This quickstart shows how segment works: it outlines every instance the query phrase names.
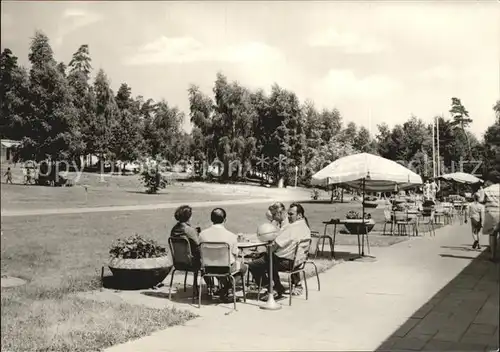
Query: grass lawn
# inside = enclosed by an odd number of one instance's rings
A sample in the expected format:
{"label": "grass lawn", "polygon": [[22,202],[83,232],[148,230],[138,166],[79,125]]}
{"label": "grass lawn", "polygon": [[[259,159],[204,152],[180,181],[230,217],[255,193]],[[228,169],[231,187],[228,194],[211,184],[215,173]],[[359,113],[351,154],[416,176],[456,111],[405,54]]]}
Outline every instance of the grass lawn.
{"label": "grass lawn", "polygon": [[[175,222],[172,210],[141,211],[13,217],[2,217],[1,266],[2,275],[16,276],[29,281],[26,285],[2,290],[1,306],[2,312],[2,349],[14,351],[81,351],[98,350],[193,318],[193,314],[168,309],[158,310],[128,305],[96,302],[74,297],[70,293],[97,288],[101,266],[107,262],[109,246],[115,239],[132,235],[136,233],[153,238],[166,246],[168,233]],[[32,192],[46,192],[47,204],[60,207],[71,207],[62,192],[76,192],[75,188],[26,187],[2,185],[2,204],[6,198],[11,201],[7,209],[12,207],[13,199],[26,199],[21,208],[26,208],[30,198],[35,202],[37,198]],[[228,218],[227,227],[234,232],[253,233],[260,223],[266,221],[264,215],[266,206],[262,204],[231,206],[227,208]],[[305,203],[306,214],[314,230],[323,231],[321,221],[336,217],[343,218],[349,209],[359,209],[359,204],[333,204]],[[192,225],[206,227],[210,225],[209,216],[211,208],[194,208]],[[96,203],[122,198],[125,191],[110,191],[104,195],[95,195]],[[153,196],[131,193],[129,201],[137,204],[142,195],[150,201]],[[376,209],[370,212],[378,222],[383,218],[383,210]],[[325,270],[332,264],[323,259],[320,264]],[[200,200],[201,192],[184,200]],[[352,241],[351,236],[339,236],[338,244],[342,244],[342,238]],[[214,195],[205,195],[212,200]],[[57,206],[57,196],[61,203]]]}
{"label": "grass lawn", "polygon": [[2,184],[1,200],[2,206],[2,210],[21,210],[67,208],[96,207],[103,206],[120,206],[154,204],[174,202],[180,202],[218,200],[241,199],[250,198],[244,195],[212,194],[208,194],[195,190],[191,190],[183,188],[179,185],[170,186],[166,189],[154,195],[144,193],[142,189],[119,189],[104,186],[85,189],[81,186],[67,187],[49,187]]}

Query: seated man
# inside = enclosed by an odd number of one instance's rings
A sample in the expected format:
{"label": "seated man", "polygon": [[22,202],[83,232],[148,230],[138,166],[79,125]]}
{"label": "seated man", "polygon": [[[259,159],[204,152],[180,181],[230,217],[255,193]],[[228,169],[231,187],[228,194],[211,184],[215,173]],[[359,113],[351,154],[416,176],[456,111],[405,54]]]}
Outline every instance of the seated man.
{"label": "seated man", "polygon": [[[288,215],[289,225],[282,228],[272,245],[271,251],[273,252],[273,280],[276,300],[282,298],[285,289],[281,283],[279,276],[279,271],[289,270],[293,264],[296,246],[301,240],[311,238],[311,232],[307,220],[305,216],[303,207],[298,203],[292,203],[289,208]],[[249,268],[257,284],[262,279],[263,286],[267,283],[267,279],[266,275],[269,267],[269,258],[267,254],[249,264]],[[293,274],[292,279],[293,285],[299,286],[300,278],[299,274]],[[267,300],[267,294],[261,299]]]}
{"label": "seated man", "polygon": [[[243,274],[247,272],[247,266],[238,260],[238,244],[237,235],[227,230],[224,225],[226,218],[226,213],[224,209],[220,208],[217,208],[212,211],[211,216],[212,226],[200,232],[200,243],[207,242],[223,242],[229,244],[231,251],[230,260],[232,273],[239,271]],[[221,299],[227,299],[229,290],[232,286],[230,283],[229,279],[222,279],[221,283],[223,287],[218,293]]]}

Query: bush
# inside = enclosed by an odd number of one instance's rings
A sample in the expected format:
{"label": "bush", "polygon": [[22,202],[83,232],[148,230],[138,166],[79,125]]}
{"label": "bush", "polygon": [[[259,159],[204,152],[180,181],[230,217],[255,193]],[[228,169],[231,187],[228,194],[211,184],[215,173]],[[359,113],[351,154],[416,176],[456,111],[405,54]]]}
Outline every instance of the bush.
{"label": "bush", "polygon": [[158,167],[154,168],[147,168],[141,173],[141,177],[143,181],[144,185],[147,189],[146,193],[153,194],[157,194],[158,190],[166,187],[167,183],[159,171]]}
{"label": "bush", "polygon": [[111,257],[125,259],[134,259],[155,258],[165,256],[167,253],[166,248],[160,245],[155,241],[151,239],[146,239],[137,234],[126,239],[118,239],[111,247],[109,253]]}
{"label": "bush", "polygon": [[[346,217],[346,219],[361,219],[362,217],[362,216],[359,212],[351,210],[352,211],[347,212]],[[371,214],[369,213],[365,213],[365,219],[371,219]]]}

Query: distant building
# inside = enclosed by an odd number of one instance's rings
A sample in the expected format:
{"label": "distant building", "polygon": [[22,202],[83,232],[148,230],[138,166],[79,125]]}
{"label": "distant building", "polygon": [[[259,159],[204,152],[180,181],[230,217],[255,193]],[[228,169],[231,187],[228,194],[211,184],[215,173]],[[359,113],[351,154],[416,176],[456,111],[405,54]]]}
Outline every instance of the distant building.
{"label": "distant building", "polygon": [[19,146],[21,142],[19,141],[10,140],[6,139],[1,139],[1,159],[0,159],[2,163],[12,163],[14,158],[15,153],[15,149]]}

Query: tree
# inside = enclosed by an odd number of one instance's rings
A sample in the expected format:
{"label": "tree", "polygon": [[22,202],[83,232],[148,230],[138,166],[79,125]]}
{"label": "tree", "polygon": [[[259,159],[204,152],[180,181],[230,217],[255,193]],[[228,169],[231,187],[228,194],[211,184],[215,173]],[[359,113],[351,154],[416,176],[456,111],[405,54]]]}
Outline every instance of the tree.
{"label": "tree", "polygon": [[496,118],[497,124],[500,124],[500,100],[497,100],[497,101],[493,108],[494,109]]}
{"label": "tree", "polygon": [[25,135],[25,122],[29,94],[29,81],[27,71],[23,68],[18,66],[17,62],[17,58],[10,49],[6,48],[0,55],[0,132],[1,138],[5,138],[17,140],[21,140]]}
{"label": "tree", "polygon": [[188,90],[188,95],[190,106],[190,121],[194,124],[193,134],[192,134],[194,143],[193,153],[197,155],[204,160],[213,160],[216,156],[216,149],[214,144],[213,131],[214,105],[212,99],[201,92],[198,86],[191,85]]}
{"label": "tree", "polygon": [[345,129],[341,130],[341,135],[339,136],[339,140],[347,144],[354,145],[357,135],[357,127],[355,123],[353,122],[349,122]]}
{"label": "tree", "polygon": [[100,69],[98,72],[94,82],[94,91],[96,102],[95,119],[89,121],[89,130],[95,132],[89,136],[88,144],[89,144],[88,150],[93,154],[98,155],[101,163],[106,159],[113,159],[112,151],[113,131],[117,123],[119,111],[115,101],[114,95],[107,77],[104,70]]}
{"label": "tree", "polygon": [[369,131],[366,127],[362,126],[361,126],[357,133],[356,137],[354,139],[353,148],[362,152],[373,153],[375,150],[372,138]]}
{"label": "tree", "polygon": [[391,148],[390,144],[391,138],[391,131],[389,127],[386,123],[381,123],[383,124],[377,125],[378,130],[378,134],[376,136],[377,146],[377,150],[380,155],[385,158],[388,158]]}
{"label": "tree", "polygon": [[181,126],[184,119],[184,114],[176,107],[170,107],[166,101],[163,100],[156,104],[154,116],[148,119],[145,126],[144,135],[146,146],[149,154],[156,158],[163,158],[170,162],[176,162],[178,157],[175,153],[176,148],[175,147],[182,136],[180,132]]}
{"label": "tree", "polygon": [[493,108],[495,112],[497,117],[497,121],[487,129],[484,135],[483,156],[483,174],[484,178],[492,182],[496,183],[500,183],[500,120],[498,117],[500,113],[500,99]]}
{"label": "tree", "polygon": [[[256,141],[252,134],[255,112],[254,106],[252,104],[250,92],[237,82],[229,83],[226,77],[222,74],[218,72],[214,88],[214,113],[212,126],[213,138],[218,141],[217,148],[217,157],[223,161],[224,165],[224,172],[222,176],[225,180],[229,177],[230,165],[234,166],[233,162],[240,163],[240,167],[246,171],[249,168],[252,156],[255,152],[256,145]],[[238,174],[232,177],[237,178]]]}
{"label": "tree", "polygon": [[463,134],[466,139],[469,153],[470,160],[472,160],[472,154],[471,145],[469,141],[468,136],[465,130],[473,120],[469,116],[469,112],[465,108],[461,102],[460,98],[453,97],[452,102],[451,109],[448,111],[452,114],[453,120],[452,125],[460,128]]}
{"label": "tree", "polygon": [[69,87],[65,78],[57,68],[47,36],[37,31],[31,43],[29,57],[31,64],[29,89],[31,102],[29,110],[29,116],[26,120],[27,126],[19,154],[22,159],[32,158],[38,161],[48,158],[55,160],[66,159],[78,153],[83,147],[75,116],[76,112],[73,105]]}
{"label": "tree", "polygon": [[73,54],[72,59],[69,64],[70,68],[70,73],[76,73],[74,72],[82,73],[85,77],[88,82],[92,69],[91,60],[88,44],[85,44],[80,46],[78,50]]}
{"label": "tree", "polygon": [[342,128],[342,118],[340,112],[336,109],[329,110],[324,108],[321,113],[320,118],[321,137],[324,143],[328,143],[331,139],[337,136],[340,132]]}
{"label": "tree", "polygon": [[[287,168],[299,165],[303,156],[305,147],[305,136],[303,127],[304,123],[301,110],[300,103],[295,93],[284,89],[275,84],[272,88],[271,94],[269,98],[269,115],[264,124],[264,129],[269,132],[270,137],[263,149],[265,156],[269,157],[273,164],[273,171],[275,178],[280,183],[285,180],[284,177],[291,171]],[[295,147],[294,143],[300,143],[299,145]]]}
{"label": "tree", "polygon": [[[95,94],[89,82],[91,67],[91,60],[87,45],[82,45],[73,55],[69,65],[68,83],[71,88],[71,92],[73,97],[73,103],[77,112],[77,121],[82,137],[84,144],[84,154],[91,154],[95,152],[95,132],[93,128],[97,125],[96,120],[96,115],[97,103]],[[82,56],[82,51],[86,53]]]}

